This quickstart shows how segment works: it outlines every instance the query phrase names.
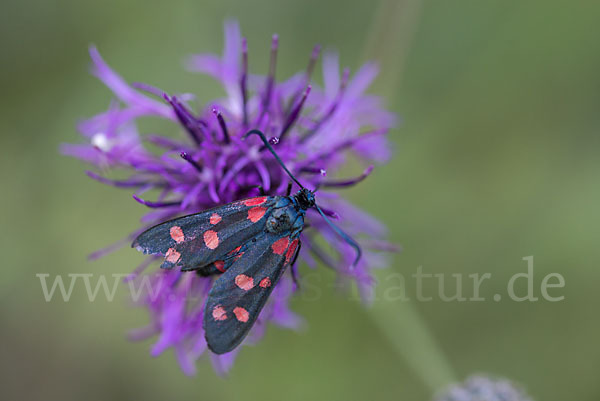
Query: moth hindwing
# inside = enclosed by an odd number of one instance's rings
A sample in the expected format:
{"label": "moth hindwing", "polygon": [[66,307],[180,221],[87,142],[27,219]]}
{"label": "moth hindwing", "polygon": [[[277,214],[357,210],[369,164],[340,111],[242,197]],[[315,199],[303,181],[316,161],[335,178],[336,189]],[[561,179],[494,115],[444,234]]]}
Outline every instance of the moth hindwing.
{"label": "moth hindwing", "polygon": [[210,291],[205,307],[203,325],[208,346],[214,353],[221,354],[233,350],[246,336],[256,320],[267,300],[284,271],[287,264],[293,259],[299,243],[299,231],[296,235],[265,233],[257,237],[255,241],[228,270],[217,279]]}

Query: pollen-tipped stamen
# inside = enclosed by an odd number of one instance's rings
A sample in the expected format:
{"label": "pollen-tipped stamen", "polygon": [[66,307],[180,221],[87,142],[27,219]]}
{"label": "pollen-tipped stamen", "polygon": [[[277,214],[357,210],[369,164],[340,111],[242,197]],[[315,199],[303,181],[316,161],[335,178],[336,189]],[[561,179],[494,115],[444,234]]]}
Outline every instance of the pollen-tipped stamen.
{"label": "pollen-tipped stamen", "polygon": [[370,175],[373,170],[374,166],[371,165],[366,169],[364,171],[361,175],[355,178],[345,180],[335,181],[325,181],[319,184],[320,186],[327,187],[348,187],[353,186],[357,184],[365,179]]}
{"label": "pollen-tipped stamen", "polygon": [[172,207],[181,205],[181,201],[167,202],[157,202],[147,201],[140,198],[134,194],[132,196],[137,202],[142,204],[150,208],[161,208]]}
{"label": "pollen-tipped stamen", "polygon": [[192,158],[189,154],[185,152],[181,152],[180,155],[181,158],[185,160],[189,163],[200,173],[202,173],[203,169],[201,165]]}
{"label": "pollen-tipped stamen", "polygon": [[171,105],[178,119],[191,136],[193,141],[199,146],[202,142],[201,135],[204,134],[203,130],[201,126],[201,121],[195,118],[192,114],[183,104],[179,102],[175,96],[170,96],[166,94],[163,94],[163,98]]}
{"label": "pollen-tipped stamen", "polygon": [[327,173],[325,169],[316,167],[302,167],[299,171],[301,172],[299,173],[318,174],[319,174],[322,176],[326,176]]}
{"label": "pollen-tipped stamen", "polygon": [[227,126],[221,112],[216,108],[213,108],[212,112],[215,114],[222,132],[223,137],[223,141],[227,144],[231,143],[230,142],[230,139],[228,131]]}
{"label": "pollen-tipped stamen", "polygon": [[260,130],[254,129],[248,132],[244,135],[242,139],[246,139],[249,135],[257,135],[262,141],[264,145],[264,148],[268,149],[278,163],[284,170],[288,175],[300,188],[304,189],[304,187],[295,177],[289,170],[275,151],[263,133]]}

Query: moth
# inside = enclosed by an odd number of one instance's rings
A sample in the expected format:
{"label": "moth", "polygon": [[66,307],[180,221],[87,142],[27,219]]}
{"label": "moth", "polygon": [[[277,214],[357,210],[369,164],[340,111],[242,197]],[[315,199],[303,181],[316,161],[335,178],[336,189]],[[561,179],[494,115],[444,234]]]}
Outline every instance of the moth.
{"label": "moth", "polygon": [[230,203],[198,213],[177,218],[152,227],[141,234],[133,241],[132,246],[146,254],[157,254],[165,256],[161,268],[169,269],[178,268],[184,271],[193,271],[202,276],[219,275],[209,292],[203,315],[203,326],[208,347],[213,353],[220,354],[229,352],[239,345],[249,332],[287,266],[293,264],[300,250],[300,235],[305,227],[305,214],[308,209],[315,208],[333,230],[356,251],[355,265],[361,257],[361,249],[355,241],[329,220],[316,202],[315,192],[307,189],[294,177],[281,160],[261,131],[252,129],[244,137],[254,134],[258,136],[284,170],[300,188],[296,194],[284,196],[259,196]]}

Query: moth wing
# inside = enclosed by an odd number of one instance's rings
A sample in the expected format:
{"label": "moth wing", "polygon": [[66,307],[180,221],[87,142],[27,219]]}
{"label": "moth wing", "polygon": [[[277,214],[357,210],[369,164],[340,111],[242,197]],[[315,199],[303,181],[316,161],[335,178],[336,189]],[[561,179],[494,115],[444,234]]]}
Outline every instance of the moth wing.
{"label": "moth wing", "polygon": [[217,279],[209,293],[204,312],[204,323],[205,335],[208,346],[214,353],[221,354],[231,351],[244,339],[252,327],[276,284],[294,255],[299,243],[298,234],[294,236],[268,233],[267,232],[255,239],[255,241],[226,272]]}
{"label": "moth wing", "polygon": [[227,258],[228,254],[264,231],[267,218],[272,208],[280,197],[270,197],[263,196],[248,199],[227,204],[198,213],[177,218],[152,227],[141,234],[133,241],[132,246],[146,254],[159,254],[165,257],[162,268],[179,267],[183,270],[197,269]]}

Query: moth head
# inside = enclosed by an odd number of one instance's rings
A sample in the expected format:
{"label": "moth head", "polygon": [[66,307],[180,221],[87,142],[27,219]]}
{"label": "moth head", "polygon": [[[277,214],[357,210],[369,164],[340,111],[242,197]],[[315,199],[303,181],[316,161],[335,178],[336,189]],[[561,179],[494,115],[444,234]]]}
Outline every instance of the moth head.
{"label": "moth head", "polygon": [[315,197],[314,193],[306,188],[303,188],[298,191],[296,198],[300,207],[305,210],[315,206]]}

